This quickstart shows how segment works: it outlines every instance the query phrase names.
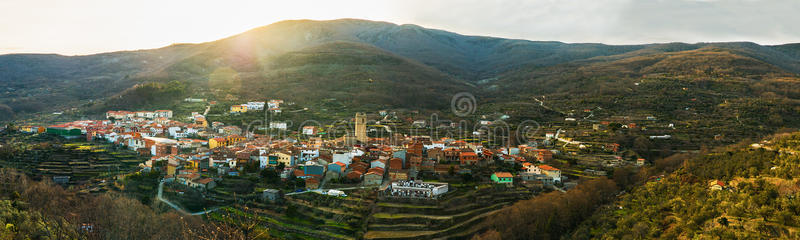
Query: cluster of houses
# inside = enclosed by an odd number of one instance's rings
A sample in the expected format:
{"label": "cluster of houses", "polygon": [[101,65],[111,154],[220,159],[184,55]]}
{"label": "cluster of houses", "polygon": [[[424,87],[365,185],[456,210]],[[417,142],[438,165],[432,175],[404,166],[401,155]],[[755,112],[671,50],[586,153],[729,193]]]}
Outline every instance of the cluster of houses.
{"label": "cluster of houses", "polygon": [[[213,136],[217,133],[206,127],[205,118],[198,116],[199,122],[188,123],[172,120],[173,114],[171,110],[158,110],[154,111],[106,111],[106,120],[83,120],[47,126],[24,126],[20,128],[21,131],[31,133],[49,133],[68,138],[84,137],[89,141],[100,140],[133,150],[144,156],[151,156],[150,160],[141,165],[146,170],[151,169],[155,162],[164,160],[168,161],[165,167],[167,175],[174,178],[176,174],[176,170],[181,169],[180,163],[194,159],[204,159],[203,154],[179,154],[183,152],[195,152],[199,150],[208,149],[208,141],[201,139]],[[188,178],[181,182],[194,186],[208,187],[210,179],[206,180],[201,178]]]}
{"label": "cluster of houses", "polygon": [[282,100],[273,99],[266,102],[260,101],[246,102],[248,103],[232,105],[230,108],[230,113],[244,113],[250,111],[261,111],[265,110],[265,109],[274,113],[281,113],[280,105],[284,102]]}
{"label": "cluster of houses", "polygon": [[[563,180],[560,169],[544,164],[534,164],[526,161],[523,165],[522,171],[518,172],[517,179],[521,181],[523,185],[536,184],[543,186],[552,186],[560,184]],[[491,175],[492,182],[503,185],[512,186],[515,178],[511,172],[496,172]]]}
{"label": "cluster of houses", "polygon": [[[171,120],[172,112],[168,110],[159,110],[151,112],[108,111],[106,116],[109,120],[86,120],[51,126],[43,130],[39,127],[31,126],[22,129],[29,132],[51,132],[66,136],[86,136],[87,140],[101,139],[135,151],[151,159],[142,164],[143,169],[163,168],[167,180],[200,188],[214,188],[214,179],[200,177],[204,173],[213,170],[219,175],[238,175],[244,166],[255,165],[262,169],[267,168],[283,169],[279,176],[283,179],[293,177],[303,179],[309,189],[319,188],[325,179],[333,179],[370,186],[379,186],[392,181],[391,194],[397,196],[434,197],[447,191],[447,187],[431,183],[414,182],[420,174],[425,172],[443,175],[462,173],[470,173],[471,166],[485,166],[497,160],[520,164],[524,167],[518,177],[525,181],[539,181],[545,184],[553,184],[562,181],[560,170],[542,163],[549,161],[553,156],[553,152],[525,145],[495,149],[486,148],[481,144],[446,138],[433,139],[425,136],[408,136],[397,134],[387,138],[368,138],[363,128],[366,122],[364,113],[357,116],[355,136],[346,136],[335,139],[323,139],[315,134],[318,130],[313,127],[304,128],[302,134],[309,136],[302,141],[291,138],[277,139],[268,136],[242,132],[240,128],[217,122],[208,125],[203,115],[193,114],[188,123]],[[493,181],[504,184],[514,183],[510,173],[497,173],[491,177]],[[251,102],[240,106],[256,109],[265,102]],[[277,108],[282,101],[273,99],[265,105]]]}
{"label": "cluster of houses", "polygon": [[158,110],[154,111],[110,111],[106,112],[106,118],[109,119],[127,120],[128,119],[139,118],[150,119],[165,118],[167,119],[172,118],[173,114],[171,110]]}

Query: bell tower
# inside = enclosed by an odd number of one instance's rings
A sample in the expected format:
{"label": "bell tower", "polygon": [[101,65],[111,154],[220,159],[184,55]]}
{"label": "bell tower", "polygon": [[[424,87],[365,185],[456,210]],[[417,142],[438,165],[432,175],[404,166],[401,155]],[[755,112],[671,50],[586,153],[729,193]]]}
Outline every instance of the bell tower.
{"label": "bell tower", "polygon": [[360,112],[355,114],[355,134],[356,140],[360,141],[362,143],[367,143],[368,141],[366,130],[366,114]]}

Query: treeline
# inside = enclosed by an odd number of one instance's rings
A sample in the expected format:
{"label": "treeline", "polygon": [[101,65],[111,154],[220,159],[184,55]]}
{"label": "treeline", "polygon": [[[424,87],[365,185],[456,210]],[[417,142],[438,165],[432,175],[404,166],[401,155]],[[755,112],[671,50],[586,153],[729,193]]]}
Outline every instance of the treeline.
{"label": "treeline", "polygon": [[224,224],[204,221],[201,217],[180,215],[174,212],[159,213],[135,200],[118,194],[110,193],[99,195],[80,194],[73,191],[68,191],[47,181],[33,181],[23,174],[13,169],[0,169],[0,227],[0,239],[205,239],[247,239],[252,238],[238,228]]}
{"label": "treeline", "polygon": [[614,181],[604,178],[589,180],[582,183],[565,193],[556,191],[537,196],[528,200],[520,201],[509,207],[493,215],[486,218],[487,223],[491,226],[489,231],[477,236],[476,238],[493,239],[500,237],[504,239],[559,239],[562,234],[569,232],[586,218],[592,215],[596,208],[613,200],[618,189]]}

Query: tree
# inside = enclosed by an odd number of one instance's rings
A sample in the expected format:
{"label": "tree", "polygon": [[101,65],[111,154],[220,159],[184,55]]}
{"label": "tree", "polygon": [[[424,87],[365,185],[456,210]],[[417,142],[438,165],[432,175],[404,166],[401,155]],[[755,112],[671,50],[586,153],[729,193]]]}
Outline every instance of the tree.
{"label": "tree", "polygon": [[[136,200],[117,193],[107,193],[100,195],[80,195],[72,191],[66,191],[59,186],[46,181],[35,182],[18,172],[7,169],[0,169],[0,199],[14,198],[15,200],[0,200],[0,239],[82,239],[91,238],[87,234],[91,233],[101,239],[246,239],[238,227],[210,222],[206,222],[195,216],[179,216],[174,213],[159,214]],[[92,226],[91,231],[80,226]],[[6,218],[13,214],[13,218]]]}
{"label": "tree", "polygon": [[633,183],[634,183],[634,178],[636,174],[636,172],[631,168],[623,167],[619,167],[621,168],[615,168],[613,172],[613,178],[615,183],[616,181],[617,186],[621,188],[625,188]]}
{"label": "tree", "polygon": [[461,177],[463,182],[471,182],[473,179],[473,177],[471,173],[464,173],[466,174],[462,174]]}
{"label": "tree", "polygon": [[281,162],[277,164],[276,169],[280,172],[282,172],[285,168],[285,163]]}
{"label": "tree", "polygon": [[646,239],[649,234],[649,225],[644,222],[637,222],[633,227],[631,232],[636,239]]}
{"label": "tree", "polygon": [[644,155],[649,156],[649,151],[651,148],[651,141],[647,138],[643,136],[639,136],[634,139],[633,144],[633,150],[639,154],[640,155]]}
{"label": "tree", "polygon": [[729,222],[727,218],[723,217],[720,218],[716,221],[723,226],[728,226],[729,224]]}
{"label": "tree", "polygon": [[[585,181],[566,193],[557,192],[549,192],[527,200],[520,201],[488,218],[487,224],[491,225],[499,232],[503,239],[558,239],[562,233],[568,232],[587,217],[593,213],[594,209],[612,200],[618,189],[613,181],[603,178]],[[527,216],[538,216],[533,218]]]}
{"label": "tree", "polygon": [[260,172],[260,174],[266,183],[275,183],[280,181],[280,177],[273,167],[269,167],[264,169]]}
{"label": "tree", "polygon": [[244,172],[251,173],[257,172],[259,168],[259,162],[255,161],[249,161],[248,163],[244,165]]}

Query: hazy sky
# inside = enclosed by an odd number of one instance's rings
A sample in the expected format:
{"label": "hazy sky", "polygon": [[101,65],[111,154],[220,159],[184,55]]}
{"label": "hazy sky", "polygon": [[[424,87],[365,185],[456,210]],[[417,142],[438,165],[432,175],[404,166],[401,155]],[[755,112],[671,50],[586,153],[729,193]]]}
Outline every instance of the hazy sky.
{"label": "hazy sky", "polygon": [[553,40],[567,42],[597,42],[611,44],[628,44],[677,41],[685,42],[749,41],[765,44],[800,42],[800,0],[518,0],[402,0],[390,1],[368,0],[307,1],[229,0],[221,1],[185,0],[0,0],[0,53],[57,53],[69,55],[163,47],[173,43],[186,43],[210,41],[236,34],[252,28],[287,19],[319,19],[356,18],[413,24],[471,35],[484,35],[535,40]]}

